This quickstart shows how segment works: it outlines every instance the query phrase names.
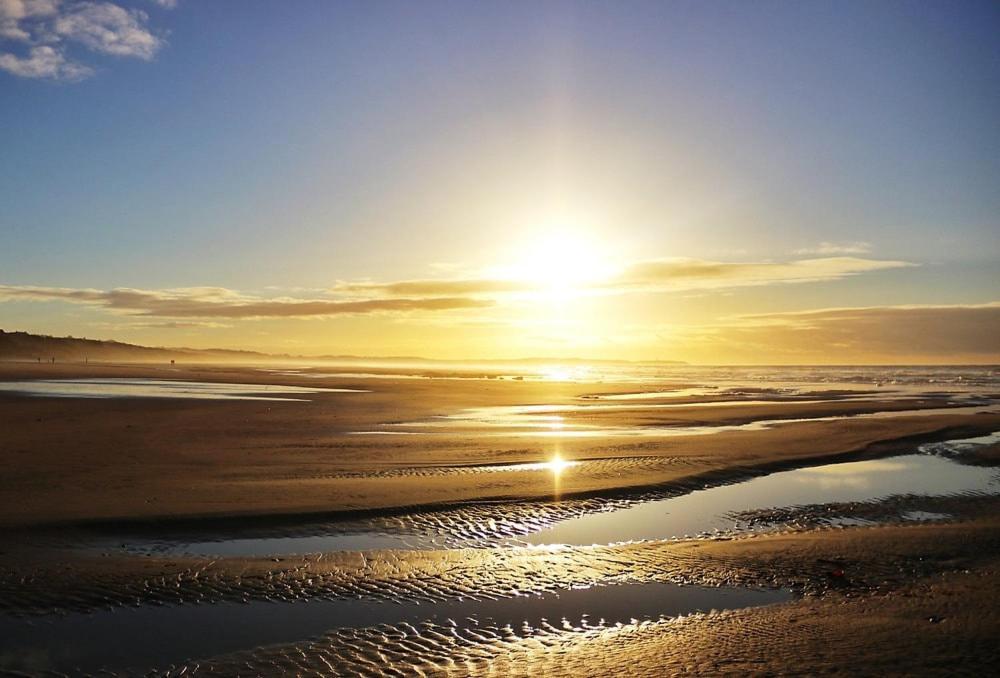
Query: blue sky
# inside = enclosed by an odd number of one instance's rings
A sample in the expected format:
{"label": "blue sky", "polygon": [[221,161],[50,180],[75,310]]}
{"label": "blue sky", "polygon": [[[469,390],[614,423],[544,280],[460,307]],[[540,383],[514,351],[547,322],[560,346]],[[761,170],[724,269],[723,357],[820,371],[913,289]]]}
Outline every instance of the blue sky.
{"label": "blue sky", "polygon": [[[742,2],[570,3],[204,2],[0,0],[1,55],[0,110],[0,286],[17,287],[166,290],[211,286],[258,298],[325,299],[343,281],[488,277],[551,230],[592,243],[624,267],[650,258],[759,263],[835,257],[913,264],[876,266],[816,281],[739,284],[698,293],[644,289],[615,305],[632,310],[618,324],[646,326],[719,324],[734,314],[792,312],[846,306],[979,305],[995,301],[1000,266],[1000,5],[989,2]],[[281,320],[197,317],[197,322],[93,302],[13,294],[0,307],[0,327],[118,336],[139,341],[321,350],[341,336],[363,349],[372,334],[395,337],[377,350],[422,352],[449,315],[389,311]],[[608,356],[623,342],[568,348],[542,340],[510,350],[533,353],[568,350]],[[519,307],[505,314],[492,309],[488,323],[512,322],[521,337],[530,313]],[[468,330],[467,348],[450,347],[447,355],[499,350]],[[28,72],[32,55],[60,61],[56,72]]]}

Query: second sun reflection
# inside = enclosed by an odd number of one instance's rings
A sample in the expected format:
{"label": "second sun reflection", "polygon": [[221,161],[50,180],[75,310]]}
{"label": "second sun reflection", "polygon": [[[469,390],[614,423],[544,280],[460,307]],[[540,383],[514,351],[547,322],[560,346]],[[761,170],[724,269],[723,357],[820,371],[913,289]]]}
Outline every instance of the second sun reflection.
{"label": "second sun reflection", "polygon": [[568,469],[579,464],[579,462],[565,460],[562,456],[559,451],[556,451],[550,460],[544,465],[549,469],[552,474],[553,484],[553,494],[554,498],[558,499],[561,493],[561,484],[562,474]]}
{"label": "second sun reflection", "polygon": [[560,481],[563,474],[570,469],[580,466],[583,462],[564,459],[558,448],[547,461],[537,462],[529,462],[512,464],[492,465],[477,467],[477,471],[490,473],[499,472],[511,472],[538,471],[551,473],[553,482],[553,493],[557,498],[560,493]]}

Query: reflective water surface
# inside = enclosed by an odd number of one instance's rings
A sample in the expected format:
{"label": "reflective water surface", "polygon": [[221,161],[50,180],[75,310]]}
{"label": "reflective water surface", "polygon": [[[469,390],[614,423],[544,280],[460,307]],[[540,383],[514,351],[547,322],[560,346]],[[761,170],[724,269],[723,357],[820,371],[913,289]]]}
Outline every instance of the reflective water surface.
{"label": "reflective water surface", "polygon": [[0,615],[0,669],[29,671],[94,672],[101,669],[143,671],[265,645],[298,641],[338,628],[364,628],[384,624],[452,623],[458,627],[540,625],[545,619],[554,626],[591,627],[705,611],[751,607],[791,600],[790,591],[695,587],[653,582],[557,591],[539,595],[523,595],[497,600],[453,600],[425,603],[342,600],[299,602],[264,602],[152,607],[42,617],[30,619]]}
{"label": "reflective water surface", "polygon": [[[415,434],[445,433],[484,437],[587,438],[622,437],[667,437],[717,434],[738,431],[759,431],[783,425],[810,422],[831,422],[858,419],[881,419],[909,416],[965,415],[998,411],[999,404],[988,398],[961,396],[949,399],[950,404],[940,407],[928,407],[909,409],[891,409],[851,414],[793,417],[773,417],[765,414],[744,423],[704,425],[666,421],[659,425],[611,425],[591,422],[577,415],[606,411],[634,412],[638,417],[647,412],[683,408],[751,407],[772,406],[782,401],[751,399],[690,403],[660,403],[626,404],[595,401],[580,404],[499,406],[466,409],[456,413],[421,421],[390,423],[379,429],[353,432],[354,435]],[[798,404],[831,403],[835,400],[794,400]]]}
{"label": "reflective water surface", "polygon": [[1000,493],[1000,472],[996,469],[965,466],[943,458],[926,454],[916,454],[878,460],[827,465],[772,474],[740,483],[696,491],[682,496],[639,504],[630,508],[587,515],[561,522],[548,529],[523,537],[529,544],[567,544],[584,545],[639,540],[652,540],[697,535],[716,530],[723,531],[738,526],[730,514],[768,508],[859,501],[873,501],[901,494],[935,496],[971,493]]}
{"label": "reflective water surface", "polygon": [[[119,544],[105,541],[102,549],[177,555],[216,556],[263,556],[341,551],[422,550],[452,547],[482,547],[551,544],[587,545],[642,540],[663,540],[746,528],[734,514],[768,509],[843,502],[873,502],[900,495],[939,497],[979,493],[1000,494],[1000,469],[965,465],[953,459],[960,451],[1000,441],[1000,433],[978,438],[923,445],[920,453],[868,461],[823,465],[770,474],[741,482],[698,490],[678,496],[602,504],[603,508],[582,510],[568,520],[519,522],[509,506],[480,507],[474,517],[447,511],[435,513],[433,519],[421,520],[419,515],[365,519],[330,524],[298,533],[261,535],[215,534],[201,538],[161,536],[157,541],[132,537]],[[569,474],[589,463],[560,461],[557,469],[552,463],[489,466],[490,471],[529,470],[545,473]],[[937,519],[912,510],[911,515],[897,514],[896,518],[914,520]],[[862,524],[855,520],[830,517],[828,524]],[[449,525],[448,533],[437,531],[434,525]],[[479,467],[463,468],[467,472],[476,472]]]}

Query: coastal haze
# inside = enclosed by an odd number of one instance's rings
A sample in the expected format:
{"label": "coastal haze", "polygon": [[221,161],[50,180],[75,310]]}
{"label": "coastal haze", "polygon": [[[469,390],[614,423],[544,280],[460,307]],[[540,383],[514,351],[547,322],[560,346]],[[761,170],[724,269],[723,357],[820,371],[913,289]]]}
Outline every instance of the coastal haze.
{"label": "coastal haze", "polygon": [[16,675],[987,675],[999,661],[1000,593],[1000,160],[1000,12],[994,3],[418,3],[199,3],[183,0],[0,0],[0,520],[0,673]]}

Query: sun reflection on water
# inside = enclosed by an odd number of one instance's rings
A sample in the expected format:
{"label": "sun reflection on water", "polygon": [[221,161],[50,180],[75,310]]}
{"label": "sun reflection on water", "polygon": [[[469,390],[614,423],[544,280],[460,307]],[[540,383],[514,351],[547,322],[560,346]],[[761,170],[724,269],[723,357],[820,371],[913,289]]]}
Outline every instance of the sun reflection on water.
{"label": "sun reflection on water", "polygon": [[580,463],[564,460],[559,453],[556,453],[550,461],[545,465],[554,475],[559,476],[563,471],[572,466],[578,465]]}

